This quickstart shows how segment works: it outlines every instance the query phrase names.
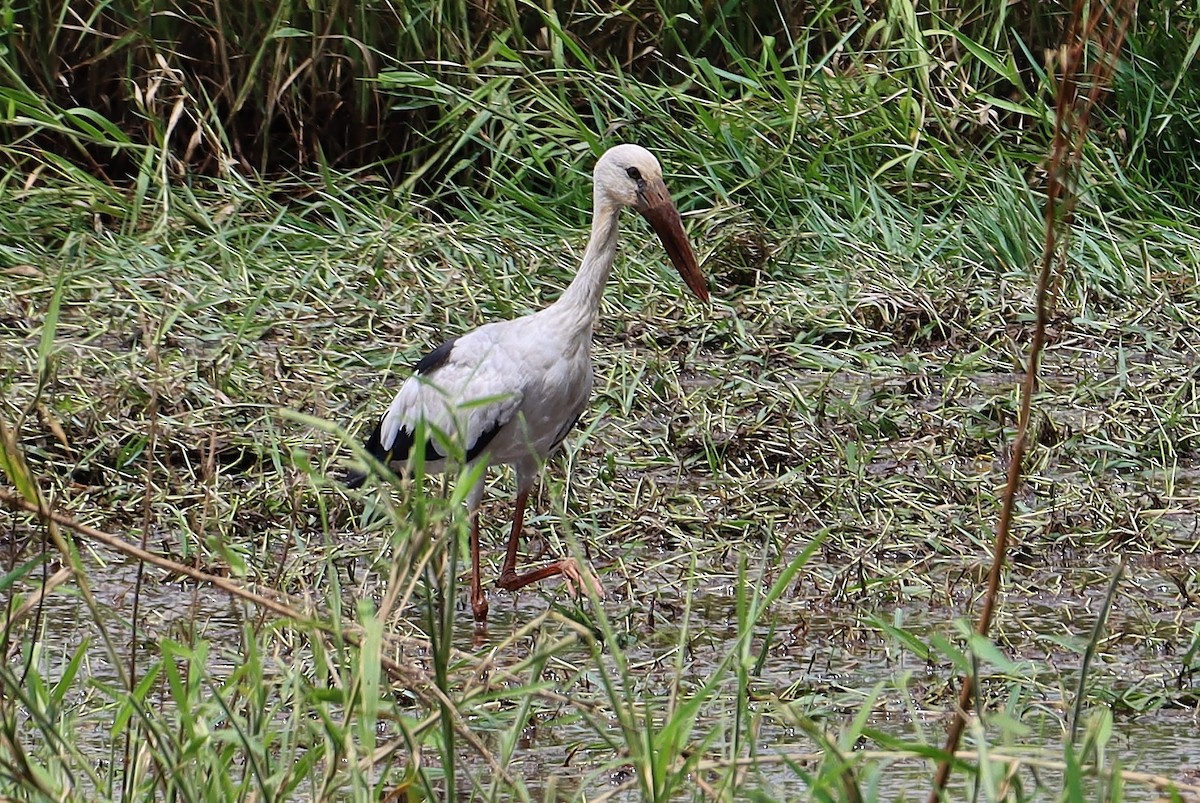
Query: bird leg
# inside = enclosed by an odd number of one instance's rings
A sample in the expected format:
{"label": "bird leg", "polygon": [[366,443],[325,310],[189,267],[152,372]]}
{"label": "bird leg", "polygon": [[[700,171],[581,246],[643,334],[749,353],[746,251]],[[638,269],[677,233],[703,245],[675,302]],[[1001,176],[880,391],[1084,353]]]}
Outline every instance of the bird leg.
{"label": "bird leg", "polygon": [[595,577],[572,557],[565,558],[522,575],[516,572],[517,551],[520,536],[523,528],[524,514],[530,491],[524,489],[519,491],[516,500],[512,527],[507,545],[506,554],[500,577],[497,581],[497,586],[508,591],[515,591],[540,580],[557,575],[563,576],[572,595],[578,596],[584,593],[585,587],[591,588],[599,598],[603,598],[605,594],[603,588]]}
{"label": "bird leg", "polygon": [[472,570],[470,600],[473,613],[476,624],[485,626],[489,607],[486,595],[482,587],[480,572],[480,540],[479,509],[476,505],[471,514],[470,548],[472,564]]}

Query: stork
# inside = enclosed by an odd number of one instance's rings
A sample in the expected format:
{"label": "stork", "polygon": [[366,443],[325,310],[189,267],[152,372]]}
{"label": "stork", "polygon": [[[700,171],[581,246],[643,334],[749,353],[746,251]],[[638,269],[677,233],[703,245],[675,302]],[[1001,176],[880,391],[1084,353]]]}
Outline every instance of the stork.
{"label": "stork", "polygon": [[[421,435],[426,472],[441,472],[449,462],[447,452],[458,452],[469,466],[484,464],[467,496],[470,519],[471,584],[470,599],[476,625],[485,626],[489,603],[481,584],[479,511],[487,466],[509,464],[515,468],[517,487],[512,523],[498,586],[511,592],[545,578],[561,574],[570,584],[589,585],[602,596],[600,584],[569,557],[523,574],[517,573],[517,550],[528,499],[542,464],[563,442],[586,408],[593,382],[591,343],[602,294],[614,263],[620,210],[631,206],[649,221],[685,283],[700,300],[708,301],[707,285],[662,177],[661,165],[648,150],[633,144],[622,144],[607,150],[595,164],[591,234],[578,273],[557,301],[542,310],[519,318],[487,324],[445,342],[419,360],[364,445],[368,453],[387,466],[402,472],[413,456],[416,438]],[[349,487],[359,487],[366,475],[353,469],[345,480]],[[448,438],[458,449],[447,449]]]}

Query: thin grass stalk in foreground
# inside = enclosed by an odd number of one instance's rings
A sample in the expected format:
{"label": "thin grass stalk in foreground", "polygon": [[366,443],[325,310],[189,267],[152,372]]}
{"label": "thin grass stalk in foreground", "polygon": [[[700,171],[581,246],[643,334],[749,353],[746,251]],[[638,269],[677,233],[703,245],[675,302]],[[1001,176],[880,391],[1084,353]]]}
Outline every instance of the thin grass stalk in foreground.
{"label": "thin grass stalk in foreground", "polygon": [[[149,362],[154,365],[154,377],[150,384],[150,397],[148,403],[149,430],[147,446],[145,450],[145,473],[142,512],[142,531],[139,547],[145,551],[153,516],[152,501],[153,479],[159,427],[158,416],[159,409],[158,396],[160,365],[156,331],[154,340],[150,344]],[[135,577],[131,619],[128,678],[130,695],[135,695],[137,686],[138,628],[145,567],[145,561],[138,561]],[[133,727],[125,730],[125,741],[123,750],[124,798],[129,800],[133,795],[136,774],[130,771]]]}
{"label": "thin grass stalk in foreground", "polygon": [[1126,556],[1123,554],[1114,570],[1107,589],[1082,658],[1078,684],[1069,727],[1068,747],[1073,746],[1076,740],[1079,722],[1082,715],[1087,677],[1091,663],[1105,628],[1108,618],[1126,563]]}
{"label": "thin grass stalk in foreground", "polygon": [[[1064,46],[1059,51],[1062,73],[1058,87],[1050,158],[1047,170],[1047,194],[1045,212],[1045,236],[1035,295],[1036,318],[1022,390],[1017,430],[1014,438],[993,548],[993,559],[976,632],[987,637],[999,593],[1001,573],[1006,555],[1016,495],[1022,481],[1022,465],[1027,444],[1032,397],[1037,390],[1039,360],[1044,347],[1048,316],[1048,297],[1054,262],[1060,255],[1059,231],[1068,232],[1076,192],[1068,183],[1077,172],[1088,129],[1090,113],[1110,77],[1134,10],[1129,0],[1113,0],[1112,5],[1094,9],[1083,0],[1077,0]],[[974,695],[974,677],[967,671],[962,677],[959,697],[948,732],[945,749],[928,800],[937,803],[945,789]],[[1096,56],[1087,79],[1088,95],[1079,103],[1080,72],[1089,44],[1095,42]]]}

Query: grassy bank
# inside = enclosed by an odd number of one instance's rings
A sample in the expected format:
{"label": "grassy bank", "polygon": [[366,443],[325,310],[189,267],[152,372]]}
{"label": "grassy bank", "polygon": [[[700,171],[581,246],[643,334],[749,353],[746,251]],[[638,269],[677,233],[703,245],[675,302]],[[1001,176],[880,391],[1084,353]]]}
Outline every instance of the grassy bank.
{"label": "grassy bank", "polygon": [[[1197,794],[1194,728],[1200,643],[1195,505],[1200,431],[1194,334],[1200,261],[1189,121],[1191,19],[1146,5],[1083,166],[1075,225],[1058,284],[1005,600],[991,641],[967,635],[966,617],[986,569],[1032,317],[1032,267],[1040,247],[1047,90],[1027,49],[1043,23],[1023,18],[953,26],[888,5],[889,15],[833,8],[769,43],[685,9],[660,9],[635,35],[660,44],[664,58],[628,64],[615,57],[621,16],[520,17],[442,40],[384,66],[370,88],[423,139],[356,166],[262,178],[235,167],[204,178],[174,136],[143,136],[114,114],[103,152],[126,159],[121,178],[44,144],[62,136],[96,156],[92,135],[34,120],[8,142],[0,208],[0,394],[6,495],[45,499],[66,518],[54,524],[6,508],[0,794],[26,799],[891,799],[924,797],[959,674],[975,673],[983,702],[955,776],[955,800],[1136,799]],[[598,570],[610,599],[578,606],[554,586],[494,598],[489,639],[475,642],[457,580],[466,574],[460,501],[437,480],[347,492],[335,480],[357,437],[388,401],[406,367],[449,334],[551,302],[570,278],[584,247],[594,155],[624,138],[656,149],[715,291],[711,308],[690,301],[644,224],[631,218],[597,333],[595,402],[537,492],[533,551],[581,553]],[[512,478],[498,476],[485,509],[492,577]],[[221,116],[207,118],[219,154],[239,140]],[[121,544],[140,544],[159,559],[141,569]],[[61,100],[26,83],[60,122]],[[689,40],[683,13],[712,35]],[[276,31],[271,48],[310,40]],[[296,104],[289,120],[318,113]]]}

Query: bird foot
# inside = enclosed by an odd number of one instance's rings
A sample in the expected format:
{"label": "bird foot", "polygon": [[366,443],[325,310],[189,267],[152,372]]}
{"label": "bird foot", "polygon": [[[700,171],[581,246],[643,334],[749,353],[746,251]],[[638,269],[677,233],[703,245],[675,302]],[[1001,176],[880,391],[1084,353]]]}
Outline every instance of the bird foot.
{"label": "bird foot", "polygon": [[485,594],[482,590],[477,593],[472,593],[471,604],[473,615],[477,628],[481,627],[486,629],[486,622],[489,609],[489,604]]}
{"label": "bird foot", "polygon": [[560,561],[561,573],[570,594],[576,599],[587,596],[585,589],[590,589],[598,599],[603,599],[607,596],[603,587],[599,581],[586,566],[582,566],[571,556]]}
{"label": "bird foot", "polygon": [[597,597],[602,599],[606,596],[602,586],[587,568],[583,567],[573,558],[569,557],[519,576],[510,568],[497,580],[497,586],[511,592],[543,579],[557,575],[562,576],[572,597],[576,599],[587,595],[587,588],[595,593]]}

